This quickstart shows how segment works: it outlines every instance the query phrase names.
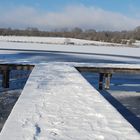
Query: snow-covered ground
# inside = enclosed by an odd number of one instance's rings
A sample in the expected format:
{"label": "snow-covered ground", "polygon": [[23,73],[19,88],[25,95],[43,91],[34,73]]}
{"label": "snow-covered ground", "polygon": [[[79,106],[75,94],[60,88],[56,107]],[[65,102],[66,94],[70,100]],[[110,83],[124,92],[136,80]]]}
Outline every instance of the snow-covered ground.
{"label": "snow-covered ground", "polygon": [[9,42],[17,42],[32,43],[39,43],[54,44],[65,44],[74,43],[76,45],[94,45],[99,46],[97,45],[108,46],[119,46],[122,44],[111,43],[96,41],[87,40],[79,39],[72,38],[56,37],[35,37],[19,36],[0,36],[0,41]]}
{"label": "snow-covered ground", "polygon": [[135,45],[139,47],[140,47],[140,41],[139,40],[135,40],[137,41],[133,44]]}
{"label": "snow-covered ground", "polygon": [[[124,66],[139,67],[140,63],[140,52],[139,48],[120,48],[100,46],[89,46],[57,45],[53,45],[30,43],[0,42],[0,46],[3,50],[0,51],[0,59],[1,63],[21,63],[34,64],[36,65],[19,99],[13,109],[0,135],[0,140],[44,140],[48,139],[65,140],[85,140],[87,139],[92,140],[96,139],[98,140],[102,139],[109,140],[107,139],[116,140],[140,140],[140,134],[122,117],[118,111],[95,90],[77,71],[73,66],[87,66],[94,65],[103,66],[102,62],[106,66],[112,66],[112,63],[118,63],[117,67]],[[3,49],[12,49],[15,51],[7,51]],[[138,65],[130,65],[129,63],[134,64]],[[24,50],[31,50],[28,52]],[[123,65],[127,63],[129,65]]]}
{"label": "snow-covered ground", "polygon": [[[48,44],[56,44],[60,45],[65,44],[70,44],[72,43],[74,45],[86,45],[101,46],[108,46],[123,47],[123,46],[127,47],[129,45],[125,45],[117,43],[111,43],[107,42],[95,41],[89,40],[79,39],[73,38],[57,37],[39,37],[23,36],[0,36],[0,41],[3,42],[15,42],[30,43]],[[138,40],[136,40],[136,42],[132,44],[133,46],[140,47],[140,41]],[[130,45],[129,46],[130,48]]]}

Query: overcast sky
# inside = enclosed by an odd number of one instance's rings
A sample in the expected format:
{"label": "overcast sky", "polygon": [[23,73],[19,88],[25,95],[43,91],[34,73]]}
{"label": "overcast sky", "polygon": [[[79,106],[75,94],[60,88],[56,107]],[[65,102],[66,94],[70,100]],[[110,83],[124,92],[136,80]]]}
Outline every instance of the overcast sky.
{"label": "overcast sky", "polygon": [[23,28],[32,27],[36,27],[42,30],[46,30],[64,28],[69,28],[80,27],[84,29],[109,30],[129,30],[133,29],[137,26],[140,26],[140,10],[139,6],[140,4],[140,0],[23,0],[25,1],[17,0],[0,0],[0,27]]}

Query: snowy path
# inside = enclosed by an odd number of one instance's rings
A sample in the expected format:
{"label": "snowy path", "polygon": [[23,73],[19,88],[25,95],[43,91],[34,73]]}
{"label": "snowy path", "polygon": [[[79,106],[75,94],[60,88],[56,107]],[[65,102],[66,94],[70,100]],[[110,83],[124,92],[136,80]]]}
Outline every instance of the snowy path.
{"label": "snowy path", "polygon": [[81,76],[74,67],[62,64],[49,63],[46,65],[37,65],[34,69],[23,91],[3,129],[0,135],[0,140],[55,140],[53,139],[60,140],[107,140],[140,140],[140,134],[118,113],[114,107],[113,107]]}

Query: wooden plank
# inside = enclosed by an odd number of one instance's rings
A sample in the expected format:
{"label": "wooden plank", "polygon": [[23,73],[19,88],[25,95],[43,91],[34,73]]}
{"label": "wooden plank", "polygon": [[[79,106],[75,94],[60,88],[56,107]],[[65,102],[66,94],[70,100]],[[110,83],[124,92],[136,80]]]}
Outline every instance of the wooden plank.
{"label": "wooden plank", "polygon": [[140,74],[140,67],[139,69],[137,68],[122,68],[108,67],[76,67],[79,72],[88,72],[103,73],[127,73],[125,74],[129,73],[136,74]]}
{"label": "wooden plank", "polygon": [[7,70],[32,70],[34,66],[33,65],[29,65],[15,64],[0,64],[0,71]]}
{"label": "wooden plank", "polygon": [[110,79],[113,73],[117,73],[130,74],[140,74],[140,68],[130,68],[126,67],[128,68],[123,67],[125,68],[111,67],[76,67],[79,72],[90,72],[99,73],[99,90],[103,90],[103,82],[105,77],[105,89],[109,89],[110,87]]}

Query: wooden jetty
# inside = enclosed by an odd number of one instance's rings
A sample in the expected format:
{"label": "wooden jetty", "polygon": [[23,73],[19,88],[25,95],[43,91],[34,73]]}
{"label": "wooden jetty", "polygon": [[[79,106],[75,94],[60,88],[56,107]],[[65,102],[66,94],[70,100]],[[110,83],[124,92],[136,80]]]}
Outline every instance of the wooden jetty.
{"label": "wooden jetty", "polygon": [[[94,67],[96,66],[92,67],[80,66],[75,68],[80,72],[90,72],[99,73],[99,90],[102,90],[103,89],[103,85],[106,85],[105,86],[105,89],[109,89],[110,87],[111,78],[114,73],[118,73],[131,74],[140,74],[140,68],[126,67],[125,66],[123,67],[107,66],[109,67]],[[9,88],[10,71],[13,70],[32,70],[34,66],[34,65],[18,64],[0,64],[0,74],[4,75],[3,76],[2,81],[2,87],[5,88]],[[105,82],[105,84],[104,84],[104,80]]]}
{"label": "wooden jetty", "polygon": [[131,68],[127,67],[120,67],[122,68],[116,67],[111,66],[109,67],[76,67],[79,72],[90,72],[99,73],[99,84],[98,82],[99,86],[99,90],[102,90],[103,89],[103,85],[104,85],[103,81],[105,81],[105,89],[109,89],[110,88],[110,84],[111,78],[114,73],[118,73],[131,74],[140,74],[140,68],[136,68],[130,67]]}
{"label": "wooden jetty", "polygon": [[124,118],[122,116],[113,106],[100,95],[98,91],[91,86],[85,81],[83,77],[79,76],[79,72],[77,72],[73,66],[66,65],[60,64],[49,63],[42,65],[35,65],[34,69],[20,96],[2,130],[0,136],[0,140],[24,140],[28,139],[33,140],[37,140],[41,138],[43,140],[49,139],[51,138],[64,140],[87,139],[93,140],[98,139],[104,139],[133,140],[139,140],[140,138],[139,132]]}

